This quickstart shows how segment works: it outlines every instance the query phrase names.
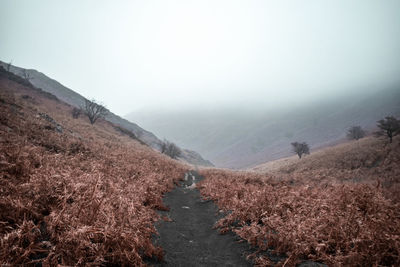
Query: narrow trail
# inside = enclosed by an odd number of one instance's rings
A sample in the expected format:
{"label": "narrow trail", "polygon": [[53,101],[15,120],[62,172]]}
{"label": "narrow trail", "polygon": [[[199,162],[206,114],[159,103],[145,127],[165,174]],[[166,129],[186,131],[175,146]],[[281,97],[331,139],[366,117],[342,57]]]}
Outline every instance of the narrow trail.
{"label": "narrow trail", "polygon": [[166,194],[164,198],[164,202],[171,210],[167,212],[161,212],[161,215],[167,217],[172,221],[161,221],[156,226],[160,236],[154,241],[164,249],[165,253],[164,262],[148,263],[154,266],[253,266],[250,262],[246,260],[244,254],[250,247],[245,243],[238,243],[239,238],[231,233],[223,235],[219,234],[218,230],[213,229],[213,226],[217,220],[217,215],[218,209],[212,201],[205,201],[201,199],[198,189],[194,185],[203,178],[192,170],[185,175],[185,181],[181,182],[174,190]]}

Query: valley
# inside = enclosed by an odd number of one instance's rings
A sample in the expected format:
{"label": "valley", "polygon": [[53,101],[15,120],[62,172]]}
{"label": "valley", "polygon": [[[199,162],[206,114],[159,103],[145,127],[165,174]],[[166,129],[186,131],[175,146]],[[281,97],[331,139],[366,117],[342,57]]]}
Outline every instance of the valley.
{"label": "valley", "polygon": [[0,8],[0,267],[152,267],[239,267],[243,266],[268,267],[400,267],[400,0],[275,1],[241,0],[128,1],[124,0],[102,1],[1,0]]}
{"label": "valley", "polygon": [[390,144],[384,137],[371,136],[318,150],[300,159],[295,156],[272,161],[241,171],[214,168],[200,167],[167,157],[133,135],[103,119],[91,125],[84,113],[76,119],[72,115],[73,107],[3,68],[0,79],[0,120],[1,226],[0,230],[1,246],[0,262],[4,264],[38,266],[73,265],[107,266],[112,265],[191,266],[272,266],[367,265],[372,262],[383,267],[399,265],[400,207],[400,141],[397,135]]}

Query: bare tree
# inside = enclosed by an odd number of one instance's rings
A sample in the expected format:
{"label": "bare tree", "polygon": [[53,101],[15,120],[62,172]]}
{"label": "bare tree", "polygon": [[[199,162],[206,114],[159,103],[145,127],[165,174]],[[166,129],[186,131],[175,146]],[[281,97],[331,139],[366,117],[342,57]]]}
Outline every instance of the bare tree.
{"label": "bare tree", "polygon": [[174,159],[178,158],[182,153],[178,146],[177,146],[173,143],[166,140],[160,143],[161,153],[165,154]]}
{"label": "bare tree", "polygon": [[293,152],[297,154],[301,160],[302,155],[305,154],[310,154],[309,147],[307,143],[305,142],[301,143],[297,142],[294,142],[290,144],[293,146]]}
{"label": "bare tree", "polygon": [[31,78],[32,79],[34,78],[28,73],[26,69],[23,69],[22,74],[23,79],[24,79],[28,82],[30,82]]}
{"label": "bare tree", "polygon": [[98,103],[94,100],[89,100],[85,99],[85,104],[84,111],[86,115],[87,115],[89,119],[91,124],[94,124],[99,118],[103,118],[108,112],[107,108],[104,106]]}
{"label": "bare tree", "polygon": [[363,138],[365,135],[365,131],[360,127],[362,126],[353,126],[349,128],[347,132],[347,138],[351,140],[357,140]]}
{"label": "bare tree", "polygon": [[389,138],[389,142],[392,143],[392,138],[398,134],[400,133],[400,120],[399,120],[392,116],[388,116],[384,118],[386,119],[382,119],[377,122],[377,126],[381,129],[374,134],[377,136],[386,136]]}

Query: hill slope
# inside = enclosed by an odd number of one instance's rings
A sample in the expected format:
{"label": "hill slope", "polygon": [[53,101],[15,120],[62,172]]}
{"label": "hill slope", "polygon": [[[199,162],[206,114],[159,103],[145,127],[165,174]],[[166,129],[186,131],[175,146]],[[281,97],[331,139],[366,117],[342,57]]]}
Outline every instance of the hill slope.
{"label": "hill slope", "polygon": [[158,135],[164,136],[180,145],[196,150],[209,159],[217,166],[237,169],[246,168],[271,160],[289,156],[291,152],[290,143],[294,141],[307,141],[313,149],[338,142],[345,137],[347,128],[353,125],[359,125],[369,130],[374,128],[377,120],[387,115],[400,116],[400,86],[389,86],[385,89],[365,93],[351,94],[333,99],[329,99],[285,110],[278,110],[274,111],[263,109],[246,110],[239,107],[229,110],[207,110],[195,111],[185,110],[176,112],[164,110],[159,112],[153,111],[134,112],[127,116],[130,119],[137,121]]}
{"label": "hill slope", "polygon": [[271,250],[275,254],[285,253],[288,257],[282,259],[280,265],[295,266],[306,259],[321,262],[331,266],[399,266],[400,259],[400,136],[396,137],[390,145],[387,141],[369,137],[364,139],[320,150],[300,160],[294,157],[270,162],[253,169],[257,171],[239,171],[212,169],[204,169],[200,172],[206,178],[198,185],[204,197],[216,201],[220,209],[226,212],[224,217],[215,224],[224,232],[232,230],[253,245],[259,248],[258,253],[252,255],[259,266],[274,266],[274,262],[268,257]]}
{"label": "hill slope", "polygon": [[[400,175],[400,143],[397,137],[395,142],[391,144],[383,138],[377,138],[370,136],[356,141],[350,141],[334,146],[321,149],[300,159],[296,156],[280,159],[255,166],[250,169],[252,171],[277,177],[282,180],[288,179],[299,181],[304,180],[322,183],[362,182],[376,184],[379,180],[385,187],[394,183],[400,183],[399,179]],[[400,203],[400,195],[395,194],[390,198],[395,200]]]}
{"label": "hill slope", "polygon": [[16,75],[0,70],[0,252],[0,264],[12,266],[103,265],[124,266],[128,265],[141,266],[146,258],[153,257],[162,258],[162,249],[152,244],[152,236],[156,233],[154,222],[159,219],[156,210],[166,210],[162,202],[162,195],[173,188],[188,167],[117,131],[112,123],[101,119],[92,126],[84,116],[74,120],[71,115],[72,107],[40,89],[34,87]]}
{"label": "hill slope", "polygon": [[[32,79],[30,81],[34,86],[52,94],[66,103],[76,107],[83,107],[86,99],[81,95],[70,89],[64,86],[58,82],[35,70],[29,70],[14,66],[10,66],[10,71],[21,77],[24,70],[29,74]],[[152,133],[143,129],[136,124],[120,117],[111,112],[106,116],[106,119],[114,124],[119,125],[128,130],[133,132],[138,138],[153,148],[159,150],[161,141]],[[190,150],[184,149],[183,158],[186,162],[196,165],[212,166],[212,163],[202,158],[200,154]],[[7,67],[5,63],[0,61],[0,66]]]}

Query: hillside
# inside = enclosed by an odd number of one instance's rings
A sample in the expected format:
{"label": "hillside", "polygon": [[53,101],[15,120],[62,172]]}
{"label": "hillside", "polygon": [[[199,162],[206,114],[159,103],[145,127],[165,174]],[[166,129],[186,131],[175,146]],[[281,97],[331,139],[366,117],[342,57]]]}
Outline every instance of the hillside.
{"label": "hillside", "polygon": [[[83,107],[86,99],[81,95],[70,89],[64,86],[58,82],[35,70],[29,69],[29,70],[14,66],[10,66],[10,71],[17,75],[22,76],[24,70],[31,77],[30,82],[36,87],[55,96],[69,105],[77,107]],[[116,125],[119,125],[132,132],[141,140],[153,148],[159,151],[161,141],[152,133],[143,129],[136,124],[110,112],[106,115],[106,120]],[[189,163],[196,165],[212,166],[211,162],[203,159],[199,153],[185,149],[182,150],[186,151],[183,154],[183,160]],[[0,66],[7,67],[6,63],[0,61]]]}
{"label": "hillside", "polygon": [[[395,183],[399,183],[400,170],[397,166],[400,162],[400,144],[398,138],[394,144],[390,144],[383,138],[378,138],[370,136],[356,141],[350,141],[337,145],[318,150],[300,159],[296,156],[288,157],[258,165],[249,169],[251,171],[276,177],[282,180],[289,180],[302,181],[303,179],[320,183],[328,183],[359,182],[376,184],[378,182],[385,186]],[[399,195],[394,195],[390,198],[395,198],[400,201]]]}
{"label": "hillside", "polygon": [[251,171],[237,171],[214,169],[202,169],[201,174],[207,178],[198,185],[204,198],[215,201],[225,216],[216,223],[221,232],[233,231],[259,249],[252,257],[259,266],[274,266],[276,262],[271,255],[281,256],[279,266],[293,266],[305,260],[317,261],[332,266],[398,266],[400,262],[400,140],[398,135],[390,145],[387,140],[370,137],[320,150],[300,160],[294,157],[282,159],[254,167]]}
{"label": "hillside", "polygon": [[134,139],[117,131],[112,123],[101,119],[92,126],[84,116],[74,120],[71,115],[72,107],[40,89],[36,88],[17,76],[6,72],[2,69],[0,73],[0,178],[0,264],[5,265],[21,266],[92,265],[143,265],[146,258],[162,258],[162,249],[154,245],[151,240],[156,231],[153,224],[159,218],[156,211],[166,209],[162,202],[162,195],[173,188],[188,167],[157,152]]}
{"label": "hillside", "polygon": [[200,111],[184,110],[170,111],[166,110],[158,111],[147,110],[130,114],[126,117],[137,122],[160,136],[164,136],[180,145],[196,150],[219,167],[238,169],[246,168],[291,155],[291,148],[290,143],[294,141],[306,141],[314,149],[341,142],[345,137],[347,129],[353,125],[359,125],[370,131],[375,129],[376,121],[387,115],[400,116],[400,90],[398,85],[392,85],[373,90],[367,90],[363,93],[353,93],[284,109],[271,110],[266,107],[257,107],[252,110],[239,107],[227,109],[204,109]]}

